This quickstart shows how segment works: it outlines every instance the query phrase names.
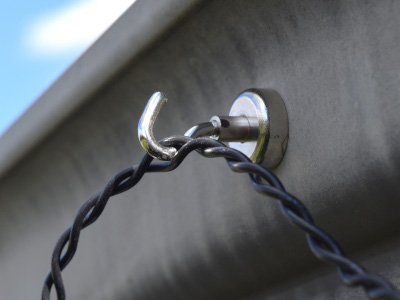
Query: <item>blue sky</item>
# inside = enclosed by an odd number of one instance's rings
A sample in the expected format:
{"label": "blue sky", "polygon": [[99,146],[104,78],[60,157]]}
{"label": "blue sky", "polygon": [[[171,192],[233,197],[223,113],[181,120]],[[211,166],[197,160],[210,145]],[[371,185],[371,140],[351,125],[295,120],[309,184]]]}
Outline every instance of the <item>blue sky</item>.
{"label": "blue sky", "polygon": [[4,3],[0,12],[0,37],[1,41],[0,52],[0,136],[14,122],[77,57],[89,47],[135,0],[60,0],[56,1],[42,0],[13,0]]}

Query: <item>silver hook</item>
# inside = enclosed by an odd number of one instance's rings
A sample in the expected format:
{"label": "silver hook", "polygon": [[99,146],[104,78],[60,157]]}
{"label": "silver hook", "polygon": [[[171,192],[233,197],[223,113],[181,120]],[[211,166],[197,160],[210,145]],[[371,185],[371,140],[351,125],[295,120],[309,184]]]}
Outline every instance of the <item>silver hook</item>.
{"label": "silver hook", "polygon": [[162,107],[168,100],[164,93],[157,92],[152,95],[147,104],[139,121],[138,128],[138,134],[139,140],[141,144],[145,151],[149,153],[153,157],[162,160],[170,160],[176,155],[177,151],[174,147],[165,147],[158,143],[155,139],[153,133],[153,127],[157,117]]}
{"label": "silver hook", "polygon": [[[240,151],[249,157],[253,162],[261,163],[270,168],[276,167],[280,162],[285,154],[288,138],[288,119],[286,109],[282,99],[278,93],[272,90],[266,89],[251,89],[243,92],[236,98],[232,105],[228,116],[215,116],[211,118],[209,122],[201,123],[189,129],[184,135],[194,138],[208,136],[222,142],[229,142],[229,146]],[[166,147],[158,143],[153,136],[153,127],[162,105],[167,102],[167,98],[162,92],[157,92],[151,96],[140,119],[138,127],[138,132],[139,140],[143,148],[153,157],[162,160],[172,160],[177,153],[176,149],[172,147]]]}

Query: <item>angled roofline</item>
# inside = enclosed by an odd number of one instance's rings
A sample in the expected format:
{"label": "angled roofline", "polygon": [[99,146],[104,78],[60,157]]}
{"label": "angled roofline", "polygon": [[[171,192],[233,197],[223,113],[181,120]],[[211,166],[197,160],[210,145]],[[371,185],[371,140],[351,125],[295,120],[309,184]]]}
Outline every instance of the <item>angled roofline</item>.
{"label": "angled roofline", "polygon": [[[31,106],[0,138],[0,178],[25,156],[69,116],[88,100],[92,94],[112,78],[129,62],[150,46],[200,3],[206,1],[194,0],[176,0],[160,1],[138,0],[84,53],[45,91]],[[130,27],[133,30],[125,30]]]}

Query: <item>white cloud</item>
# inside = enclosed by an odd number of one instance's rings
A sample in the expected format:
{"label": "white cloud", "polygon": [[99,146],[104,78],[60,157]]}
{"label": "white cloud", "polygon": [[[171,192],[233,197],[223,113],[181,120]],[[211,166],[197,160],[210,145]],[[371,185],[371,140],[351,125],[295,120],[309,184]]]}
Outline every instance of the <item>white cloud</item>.
{"label": "white cloud", "polygon": [[39,17],[30,24],[25,41],[31,53],[42,56],[56,56],[77,51],[83,51],[92,43],[136,0],[81,0],[81,1],[68,4],[68,5]]}

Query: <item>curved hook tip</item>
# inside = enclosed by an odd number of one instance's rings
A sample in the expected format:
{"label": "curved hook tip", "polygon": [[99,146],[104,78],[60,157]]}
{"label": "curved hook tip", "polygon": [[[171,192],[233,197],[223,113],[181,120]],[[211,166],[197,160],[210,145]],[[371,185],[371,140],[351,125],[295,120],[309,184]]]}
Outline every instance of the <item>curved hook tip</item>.
{"label": "curved hook tip", "polygon": [[162,107],[168,100],[165,94],[159,92],[155,92],[150,98],[145,108],[139,121],[138,128],[138,137],[141,144],[144,150],[149,153],[153,157],[162,160],[171,160],[176,154],[177,150],[172,147],[165,147],[158,143],[155,139],[153,133],[153,127],[155,123],[157,117]]}

